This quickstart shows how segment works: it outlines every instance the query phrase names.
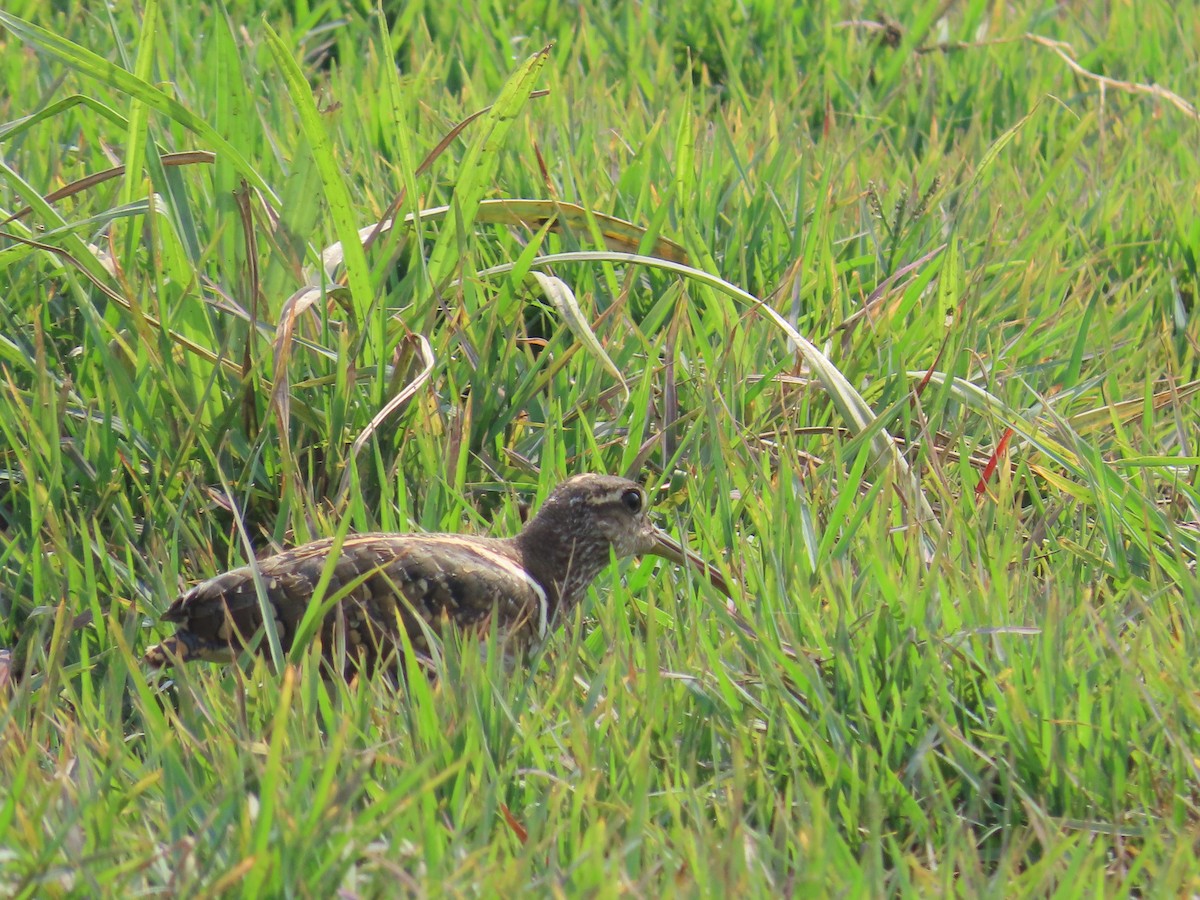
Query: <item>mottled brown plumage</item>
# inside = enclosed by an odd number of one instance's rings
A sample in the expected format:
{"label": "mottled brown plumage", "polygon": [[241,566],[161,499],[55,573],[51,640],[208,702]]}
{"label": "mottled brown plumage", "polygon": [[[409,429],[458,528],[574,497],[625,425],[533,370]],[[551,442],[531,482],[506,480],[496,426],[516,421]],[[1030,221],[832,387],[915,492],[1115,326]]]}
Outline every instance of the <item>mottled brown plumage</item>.
{"label": "mottled brown plumage", "polygon": [[[520,644],[545,635],[549,626],[580,599],[590,583],[611,559],[650,553],[680,562],[702,563],[649,522],[645,492],[635,483],[618,477],[588,474],[573,477],[560,485],[518,536],[504,539],[442,534],[369,534],[349,536],[342,541],[324,597],[320,636],[327,660],[344,660],[347,668],[370,667],[399,650],[398,632],[402,628],[418,654],[428,652],[428,635],[449,626],[489,633],[493,618],[499,635]],[[147,651],[146,662],[154,668],[192,659],[229,660],[262,631],[262,609],[253,566],[244,566],[203,582],[176,599],[162,618],[181,626],[174,636]],[[288,651],[311,603],[335,542],[326,538],[285,551],[255,563],[282,649]]]}

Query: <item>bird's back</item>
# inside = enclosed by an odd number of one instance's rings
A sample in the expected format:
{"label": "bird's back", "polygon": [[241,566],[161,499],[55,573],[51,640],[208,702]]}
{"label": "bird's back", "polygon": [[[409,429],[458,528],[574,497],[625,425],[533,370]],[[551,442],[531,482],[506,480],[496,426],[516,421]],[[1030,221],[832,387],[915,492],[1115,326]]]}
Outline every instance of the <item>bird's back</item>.
{"label": "bird's back", "polygon": [[[439,630],[448,623],[465,630],[489,628],[493,617],[500,632],[526,639],[544,633],[551,613],[544,588],[523,569],[511,540],[447,535],[377,533],[347,536],[340,544],[328,584],[321,598],[324,611],[320,633],[326,658],[333,659],[340,647],[351,665],[369,667],[398,649],[397,633],[403,628],[417,653],[428,652],[427,629]],[[152,667],[189,659],[227,660],[255,637],[264,622],[253,568],[246,565],[194,586],[171,605],[163,618],[181,626],[174,637],[147,651],[146,660]],[[336,541],[326,538],[288,550],[255,563],[282,648],[288,651],[312,602]]]}

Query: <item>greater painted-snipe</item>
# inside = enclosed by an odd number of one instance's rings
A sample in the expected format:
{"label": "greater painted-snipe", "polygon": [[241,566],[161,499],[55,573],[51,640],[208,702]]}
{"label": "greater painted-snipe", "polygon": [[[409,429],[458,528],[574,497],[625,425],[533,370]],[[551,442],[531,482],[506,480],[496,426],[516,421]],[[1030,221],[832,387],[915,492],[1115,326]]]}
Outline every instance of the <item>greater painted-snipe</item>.
{"label": "greater painted-snipe", "polygon": [[[719,584],[715,570],[650,523],[646,493],[637,483],[618,477],[583,473],[560,484],[516,537],[498,538],[444,534],[365,534],[348,536],[341,542],[324,595],[331,602],[318,630],[325,659],[343,661],[348,668],[371,668],[400,651],[399,631],[403,629],[417,654],[428,654],[428,636],[451,626],[488,635],[494,623],[501,638],[523,646],[542,636],[580,600],[590,583],[612,559],[649,554],[698,567]],[[282,651],[289,651],[336,543],[326,538],[297,547],[199,583],[174,601],[162,618],[179,626],[176,634],[146,652],[146,662],[154,668],[194,659],[227,661],[256,639],[264,624],[255,574],[256,567]]]}

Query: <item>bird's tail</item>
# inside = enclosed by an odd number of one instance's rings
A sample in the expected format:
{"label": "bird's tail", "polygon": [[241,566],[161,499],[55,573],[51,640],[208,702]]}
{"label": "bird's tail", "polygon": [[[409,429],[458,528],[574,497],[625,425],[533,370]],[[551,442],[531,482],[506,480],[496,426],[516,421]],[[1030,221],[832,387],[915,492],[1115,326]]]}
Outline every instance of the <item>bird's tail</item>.
{"label": "bird's tail", "polygon": [[153,671],[196,660],[215,662],[230,662],[234,656],[232,649],[228,644],[206,641],[194,634],[186,631],[180,631],[169,638],[147,649],[143,657],[143,663]]}

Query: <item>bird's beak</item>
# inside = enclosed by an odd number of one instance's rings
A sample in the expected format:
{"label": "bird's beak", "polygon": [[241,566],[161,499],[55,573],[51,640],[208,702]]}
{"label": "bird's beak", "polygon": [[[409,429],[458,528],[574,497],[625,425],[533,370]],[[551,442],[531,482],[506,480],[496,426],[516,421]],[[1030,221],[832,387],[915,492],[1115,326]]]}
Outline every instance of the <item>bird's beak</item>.
{"label": "bird's beak", "polygon": [[649,530],[650,545],[644,552],[658,556],[681,565],[691,567],[700,573],[717,589],[729,597],[729,587],[722,574],[702,557],[683,546],[657,527],[651,526]]}
{"label": "bird's beak", "polygon": [[[647,531],[649,547],[643,552],[661,557],[681,565],[693,567],[703,573],[710,583],[727,597],[725,609],[734,625],[751,640],[758,641],[760,637],[752,624],[738,611],[737,606],[730,593],[727,582],[718,570],[697,554],[685,548],[664,532],[651,524]],[[778,646],[781,651],[792,660],[807,659],[818,665],[824,664],[823,660],[802,650],[798,651],[789,644],[781,641]]]}

